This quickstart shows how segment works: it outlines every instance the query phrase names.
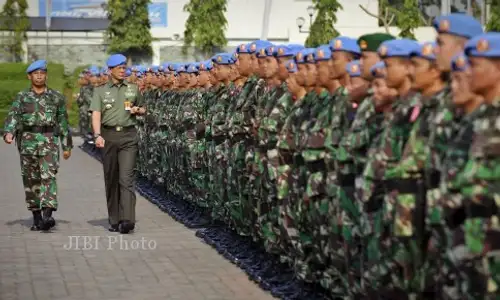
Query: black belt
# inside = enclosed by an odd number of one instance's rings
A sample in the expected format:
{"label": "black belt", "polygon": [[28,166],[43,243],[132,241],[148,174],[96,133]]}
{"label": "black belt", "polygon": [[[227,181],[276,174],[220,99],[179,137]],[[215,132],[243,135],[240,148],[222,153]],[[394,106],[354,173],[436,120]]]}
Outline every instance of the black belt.
{"label": "black belt", "polygon": [[244,133],[240,133],[233,135],[233,137],[231,138],[231,142],[234,143],[238,143],[238,142],[246,139],[249,137]]}
{"label": "black belt", "polygon": [[354,186],[355,184],[356,175],[352,174],[338,174],[337,178],[340,186],[348,187],[350,186]]}
{"label": "black belt", "polygon": [[103,125],[102,127],[107,130],[110,130],[118,132],[127,131],[135,130],[135,126],[134,125],[130,126],[111,126]]}
{"label": "black belt", "polygon": [[22,131],[26,132],[37,133],[52,133],[55,131],[55,127],[53,126],[23,126]]}
{"label": "black belt", "polygon": [[319,161],[307,162],[306,161],[305,165],[309,172],[314,173],[320,172],[324,172],[326,171],[326,167],[324,161],[322,160],[317,160]]}

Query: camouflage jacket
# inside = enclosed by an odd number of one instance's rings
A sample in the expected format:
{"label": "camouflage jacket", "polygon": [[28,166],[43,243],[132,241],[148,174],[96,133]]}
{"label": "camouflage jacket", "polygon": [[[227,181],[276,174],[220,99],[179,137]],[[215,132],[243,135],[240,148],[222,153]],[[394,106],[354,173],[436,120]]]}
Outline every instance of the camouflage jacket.
{"label": "camouflage jacket", "polygon": [[[16,138],[21,155],[46,155],[47,153],[59,150],[58,139],[59,138],[63,151],[69,151],[73,148],[72,138],[69,126],[65,99],[63,95],[57,91],[48,88],[43,94],[37,95],[30,89],[25,90],[18,93],[5,120],[4,132],[14,134]],[[55,133],[40,133],[30,132],[30,127],[52,127]]]}
{"label": "camouflage jacket", "polygon": [[383,129],[381,125],[384,119],[384,114],[381,112],[377,112],[371,95],[370,95],[362,101],[359,106],[351,126],[342,138],[338,149],[336,158],[339,169],[337,171],[342,174],[349,175],[360,175],[366,163],[368,150],[377,136],[379,136]]}
{"label": "camouflage jacket", "polygon": [[277,141],[277,134],[281,128],[287,115],[288,111],[292,104],[291,97],[287,91],[286,82],[278,87],[273,88],[266,94],[265,105],[263,112],[260,118],[258,133],[259,140],[259,144],[261,147],[265,147],[269,149],[275,148]]}
{"label": "camouflage jacket", "polygon": [[90,107],[90,103],[92,99],[94,88],[91,84],[83,86],[80,88],[80,92],[78,97],[76,100],[78,107],[82,110],[86,110]]}

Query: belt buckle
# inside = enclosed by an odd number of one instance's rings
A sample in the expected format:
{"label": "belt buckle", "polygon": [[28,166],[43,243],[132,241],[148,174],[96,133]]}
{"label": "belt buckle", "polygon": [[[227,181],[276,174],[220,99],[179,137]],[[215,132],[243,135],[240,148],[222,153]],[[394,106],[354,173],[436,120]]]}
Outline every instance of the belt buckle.
{"label": "belt buckle", "polygon": [[116,130],[117,132],[121,132],[123,129],[123,127],[121,126],[116,126]]}

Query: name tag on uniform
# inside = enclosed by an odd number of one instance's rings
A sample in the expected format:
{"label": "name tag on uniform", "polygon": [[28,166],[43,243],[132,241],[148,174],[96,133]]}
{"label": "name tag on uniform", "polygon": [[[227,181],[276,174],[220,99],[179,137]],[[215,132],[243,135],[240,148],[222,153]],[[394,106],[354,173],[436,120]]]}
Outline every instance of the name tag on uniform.
{"label": "name tag on uniform", "polygon": [[130,101],[125,101],[124,103],[125,109],[126,111],[130,111],[132,106],[130,105],[132,105]]}

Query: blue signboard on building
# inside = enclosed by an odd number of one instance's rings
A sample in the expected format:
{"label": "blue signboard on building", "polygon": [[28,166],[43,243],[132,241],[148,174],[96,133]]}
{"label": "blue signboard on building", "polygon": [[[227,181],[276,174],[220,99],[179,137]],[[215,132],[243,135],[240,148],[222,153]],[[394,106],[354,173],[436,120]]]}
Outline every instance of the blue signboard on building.
{"label": "blue signboard on building", "polygon": [[[105,9],[106,0],[39,0],[39,16],[46,16],[46,8],[47,2],[51,3],[51,16],[55,17],[93,18],[107,18],[107,13]],[[150,22],[152,27],[167,27],[167,4],[166,0],[156,0],[148,5]]]}

